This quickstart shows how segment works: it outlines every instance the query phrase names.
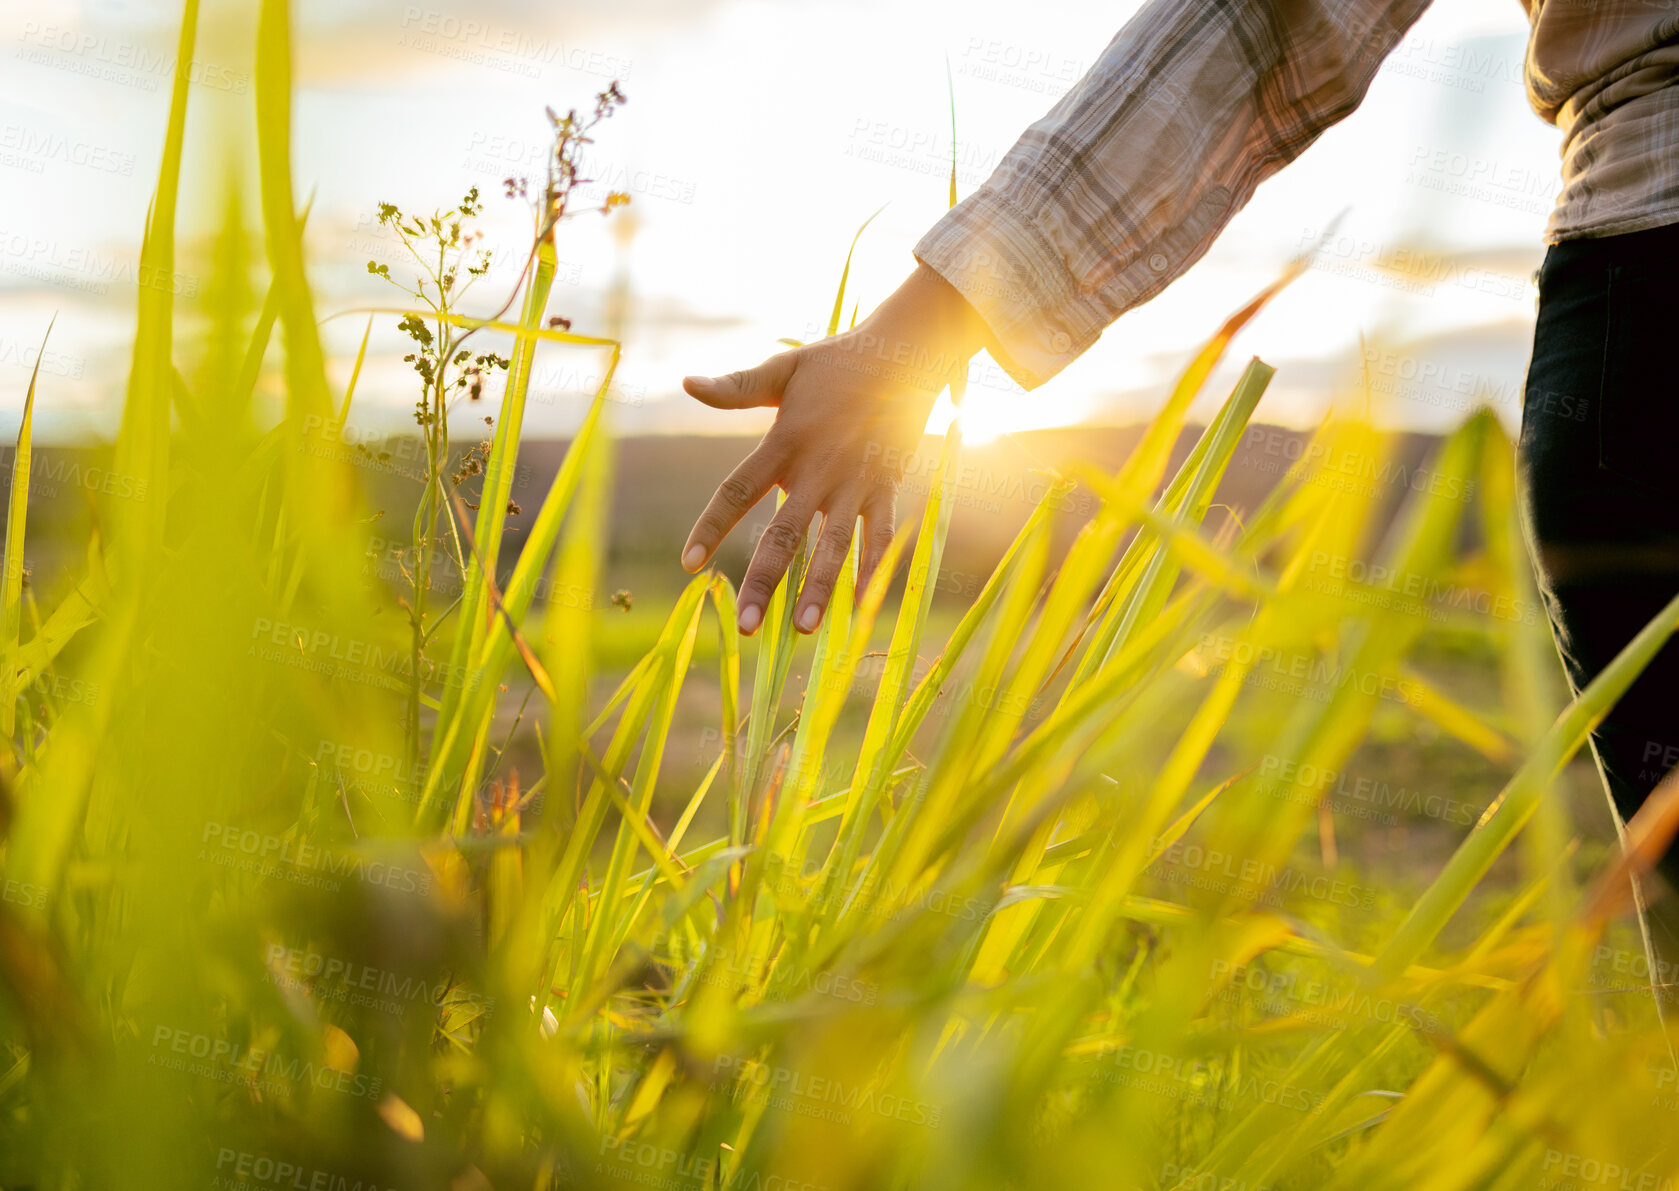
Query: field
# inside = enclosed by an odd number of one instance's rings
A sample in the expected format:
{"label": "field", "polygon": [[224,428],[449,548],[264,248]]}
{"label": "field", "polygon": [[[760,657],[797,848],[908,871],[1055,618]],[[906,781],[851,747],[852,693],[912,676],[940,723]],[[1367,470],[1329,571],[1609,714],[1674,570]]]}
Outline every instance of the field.
{"label": "field", "polygon": [[[607,391],[622,345],[549,320],[554,255],[570,211],[576,147],[610,131],[611,91],[583,112],[555,113],[549,174],[508,189],[534,212],[529,262],[512,295],[474,293],[476,191],[437,216],[381,209],[427,279],[378,312],[413,339],[417,428],[392,459],[349,440],[356,381],[329,383],[290,172],[290,40],[285,0],[264,0],[254,80],[261,227],[227,221],[201,308],[142,288],[121,432],[113,445],[37,449],[31,421],[51,382],[32,382],[12,462],[0,613],[6,751],[0,773],[0,1186],[210,1188],[1149,1189],[1671,1188],[1679,1070],[1663,1019],[1670,968],[1651,959],[1630,890],[1679,822],[1679,801],[1664,787],[1619,842],[1583,747],[1588,731],[1679,622],[1677,599],[1589,690],[1568,699],[1517,528],[1513,446],[1489,412],[1434,440],[1377,432],[1353,403],[1301,435],[1259,419],[1272,369],[1254,359],[1208,425],[1185,424],[1207,375],[1286,277],[1211,332],[1147,427],[963,446],[959,427],[924,442],[891,560],[860,591],[848,569],[816,634],[795,633],[785,585],[752,639],[734,628],[741,541],[690,580],[675,565],[682,531],[742,444],[613,440]],[[519,426],[533,357],[592,352],[606,375],[580,431],[567,443],[523,442]],[[172,271],[188,88],[178,79],[142,259],[155,277]],[[837,260],[832,335],[854,301]],[[178,61],[191,61],[197,4],[187,2]]]}

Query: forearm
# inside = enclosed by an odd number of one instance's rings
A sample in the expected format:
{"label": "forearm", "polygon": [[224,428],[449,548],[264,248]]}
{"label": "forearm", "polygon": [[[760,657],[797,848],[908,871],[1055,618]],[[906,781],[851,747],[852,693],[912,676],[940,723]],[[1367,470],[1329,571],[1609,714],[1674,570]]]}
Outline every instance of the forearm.
{"label": "forearm", "polygon": [[1153,296],[1198,260],[1258,185],[1358,105],[1382,60],[1429,0],[1238,0],[1215,6],[1196,0],[1153,0],[1115,38],[1086,76],[1021,137],[978,191],[958,205],[916,244],[916,256],[955,286],[981,315],[998,342],[993,354],[1021,385],[1035,387],[1087,349],[1114,318]]}

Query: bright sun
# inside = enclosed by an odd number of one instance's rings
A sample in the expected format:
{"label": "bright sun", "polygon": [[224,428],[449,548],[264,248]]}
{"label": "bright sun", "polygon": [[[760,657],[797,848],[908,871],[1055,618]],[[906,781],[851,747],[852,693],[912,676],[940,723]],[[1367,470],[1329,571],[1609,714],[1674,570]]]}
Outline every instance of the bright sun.
{"label": "bright sun", "polygon": [[[970,382],[960,415],[964,442],[976,445],[988,443],[1005,434],[1077,423],[1088,418],[1093,403],[1076,394],[1063,392],[1050,401],[1014,387],[1011,391],[975,386]],[[928,433],[944,433],[956,412],[946,392],[939,397],[928,423]]]}

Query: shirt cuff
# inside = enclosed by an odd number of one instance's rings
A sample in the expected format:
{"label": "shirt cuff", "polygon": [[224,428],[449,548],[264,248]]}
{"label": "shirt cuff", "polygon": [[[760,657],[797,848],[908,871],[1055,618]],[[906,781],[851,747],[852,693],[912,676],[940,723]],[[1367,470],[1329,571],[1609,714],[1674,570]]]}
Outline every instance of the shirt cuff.
{"label": "shirt cuff", "polygon": [[1102,276],[1079,279],[1068,269],[1066,253],[1043,227],[995,188],[982,188],[950,210],[915,245],[913,254],[961,293],[983,320],[995,341],[989,348],[998,362],[1021,387],[1032,390],[1054,376],[1097,341],[1103,330],[1125,312],[1150,299],[1202,257],[1233,209],[1240,205],[1225,186],[1213,186],[1172,226],[1156,236],[1148,252],[1135,244],[1103,261]]}
{"label": "shirt cuff", "polygon": [[970,303],[994,337],[991,353],[1016,382],[1031,390],[1053,376],[1094,343],[1111,320],[1096,309],[1067,268],[1062,255],[1031,219],[994,190],[981,189],[959,203],[929,229],[913,248],[916,259],[938,273]]}

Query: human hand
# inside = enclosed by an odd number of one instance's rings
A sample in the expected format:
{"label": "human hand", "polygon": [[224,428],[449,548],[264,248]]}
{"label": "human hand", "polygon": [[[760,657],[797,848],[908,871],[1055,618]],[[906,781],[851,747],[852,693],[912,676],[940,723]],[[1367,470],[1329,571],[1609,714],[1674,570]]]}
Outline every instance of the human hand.
{"label": "human hand", "polygon": [[857,517],[864,519],[858,587],[865,586],[894,536],[896,499],[907,458],[913,454],[939,389],[984,342],[984,327],[966,300],[924,264],[870,316],[852,330],[773,356],[754,368],[717,378],[689,377],[682,382],[688,394],[718,410],[777,406],[776,420],[754,451],[722,482],[688,537],[681,563],[691,573],[702,567],[737,523],[773,487],[780,486],[788,496],[760,538],[738,594],[738,627],[752,636],[817,512],[823,520],[792,622],[802,633],[816,630],[849,552]]}

